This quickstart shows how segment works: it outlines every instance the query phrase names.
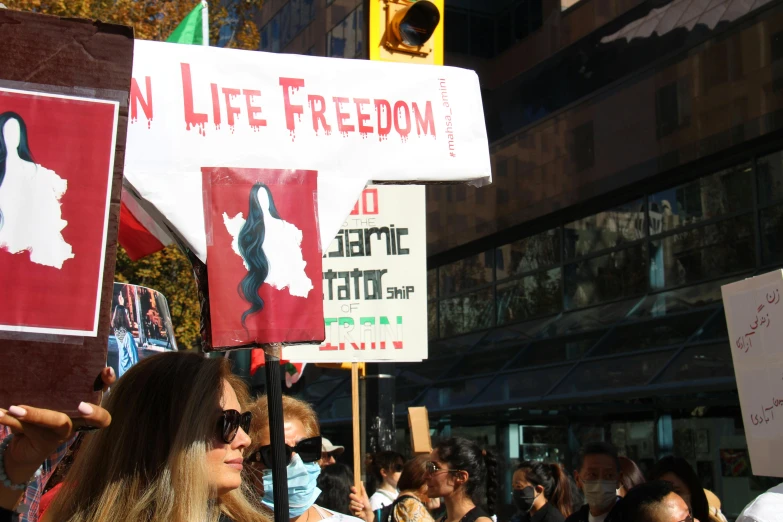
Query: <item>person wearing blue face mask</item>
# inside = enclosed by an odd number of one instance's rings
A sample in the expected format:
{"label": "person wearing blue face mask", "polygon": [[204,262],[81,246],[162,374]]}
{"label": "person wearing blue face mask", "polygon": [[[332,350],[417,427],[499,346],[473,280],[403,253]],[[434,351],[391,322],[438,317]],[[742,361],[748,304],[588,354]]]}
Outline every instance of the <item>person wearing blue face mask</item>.
{"label": "person wearing blue face mask", "polygon": [[[306,402],[283,395],[284,434],[288,461],[287,473],[288,483],[289,517],[291,522],[312,522],[323,520],[330,522],[361,522],[361,520],[346,514],[331,512],[317,505],[316,500],[322,492],[317,486],[317,480],[321,470],[320,463],[322,444],[317,416],[311,406]],[[253,445],[246,460],[249,477],[260,496],[261,503],[268,511],[271,518],[274,511],[271,445],[267,405],[267,399],[265,395],[254,403],[250,410],[253,414],[253,422],[251,426]]]}

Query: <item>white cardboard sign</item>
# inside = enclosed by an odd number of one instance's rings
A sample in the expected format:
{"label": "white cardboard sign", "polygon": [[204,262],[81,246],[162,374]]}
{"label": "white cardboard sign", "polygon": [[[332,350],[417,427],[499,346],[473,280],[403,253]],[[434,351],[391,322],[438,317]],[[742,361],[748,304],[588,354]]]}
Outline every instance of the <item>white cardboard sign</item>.
{"label": "white cardboard sign", "polygon": [[284,348],[284,359],[299,362],[377,362],[386,361],[409,362],[420,361],[427,358],[428,335],[427,310],[425,188],[421,186],[402,186],[382,185],[366,189],[323,256],[323,286],[326,341],[319,345],[300,345]]}
{"label": "white cardboard sign", "polygon": [[783,271],[779,270],[723,286],[722,292],[733,362],[753,475],[783,477],[783,455],[776,448],[783,435],[783,304],[781,298],[783,291]]}
{"label": "white cardboard sign", "polygon": [[174,231],[205,262],[206,242],[202,204],[201,167],[234,167],[314,170],[318,172],[318,218],[322,246],[329,244],[368,181],[431,182],[462,181],[481,186],[491,181],[490,159],[478,78],[473,71],[454,68],[255,52],[147,41],[135,41],[125,173],[127,188],[138,196],[147,211]]}

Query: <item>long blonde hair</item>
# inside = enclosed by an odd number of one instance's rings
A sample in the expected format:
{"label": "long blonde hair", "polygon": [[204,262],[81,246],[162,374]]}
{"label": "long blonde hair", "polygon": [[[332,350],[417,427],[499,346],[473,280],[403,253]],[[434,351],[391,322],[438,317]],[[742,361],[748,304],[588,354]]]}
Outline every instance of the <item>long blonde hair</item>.
{"label": "long blonde hair", "polygon": [[215,522],[223,514],[235,521],[268,522],[269,518],[261,512],[246,486],[217,498],[215,492],[210,490],[206,454],[215,438],[224,380],[232,385],[243,408],[250,402],[244,382],[232,375],[226,359],[208,359],[196,354],[171,352],[149,357],[131,368],[115,385],[103,406],[113,415],[110,427],[89,436],[69,472],[45,519],[60,522]]}

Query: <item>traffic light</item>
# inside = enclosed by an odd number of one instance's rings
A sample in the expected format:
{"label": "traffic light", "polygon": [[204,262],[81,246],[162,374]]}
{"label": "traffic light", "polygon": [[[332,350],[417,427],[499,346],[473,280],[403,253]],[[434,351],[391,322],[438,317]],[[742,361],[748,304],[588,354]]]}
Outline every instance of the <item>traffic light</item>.
{"label": "traffic light", "polygon": [[443,65],[443,26],[444,0],[370,0],[370,29],[369,33],[370,47],[369,58],[373,60]]}

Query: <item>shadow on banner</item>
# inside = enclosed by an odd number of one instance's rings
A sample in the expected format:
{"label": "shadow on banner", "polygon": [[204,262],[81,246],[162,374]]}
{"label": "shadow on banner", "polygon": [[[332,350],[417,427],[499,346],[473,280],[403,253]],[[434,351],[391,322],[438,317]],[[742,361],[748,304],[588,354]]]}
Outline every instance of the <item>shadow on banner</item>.
{"label": "shadow on banner", "polygon": [[134,363],[156,353],[177,350],[171,317],[166,298],[158,291],[141,286],[114,282],[111,319],[111,332],[109,337],[107,365],[113,367],[119,379]]}

